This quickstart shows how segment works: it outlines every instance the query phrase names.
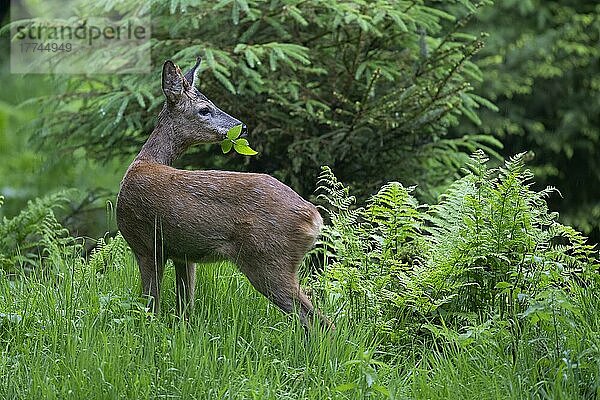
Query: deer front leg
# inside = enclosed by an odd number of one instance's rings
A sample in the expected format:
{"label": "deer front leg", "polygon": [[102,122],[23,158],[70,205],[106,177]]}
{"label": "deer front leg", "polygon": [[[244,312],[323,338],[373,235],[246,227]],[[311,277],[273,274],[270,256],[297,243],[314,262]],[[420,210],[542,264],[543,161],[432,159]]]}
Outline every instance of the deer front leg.
{"label": "deer front leg", "polygon": [[160,304],[160,288],[163,276],[164,264],[162,260],[158,261],[155,257],[141,256],[137,257],[140,272],[142,287],[142,294],[148,298],[148,306],[155,314],[159,314]]}
{"label": "deer front leg", "polygon": [[195,292],[195,264],[190,262],[180,261],[174,261],[176,272],[176,302],[177,312],[179,316],[187,318],[193,309]]}

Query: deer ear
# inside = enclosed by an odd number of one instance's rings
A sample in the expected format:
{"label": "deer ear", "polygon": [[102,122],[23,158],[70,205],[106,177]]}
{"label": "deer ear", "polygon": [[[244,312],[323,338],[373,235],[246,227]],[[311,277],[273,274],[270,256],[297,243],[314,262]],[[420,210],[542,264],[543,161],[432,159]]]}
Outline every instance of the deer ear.
{"label": "deer ear", "polygon": [[191,88],[195,87],[197,75],[197,70],[201,63],[201,57],[199,56],[197,57],[196,58],[196,62],[194,66],[186,72],[185,77],[185,78],[187,82]]}
{"label": "deer ear", "polygon": [[184,79],[178,66],[174,64],[171,60],[166,60],[163,66],[162,75],[162,88],[165,95],[168,100],[174,103],[178,101],[180,97],[183,92],[184,86]]}

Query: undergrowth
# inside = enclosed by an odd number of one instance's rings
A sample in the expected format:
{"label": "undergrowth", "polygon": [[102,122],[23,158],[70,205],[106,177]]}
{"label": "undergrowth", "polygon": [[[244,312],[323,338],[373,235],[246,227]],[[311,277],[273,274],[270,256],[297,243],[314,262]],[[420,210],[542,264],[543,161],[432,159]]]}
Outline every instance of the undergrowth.
{"label": "undergrowth", "polygon": [[549,188],[538,192],[532,189],[532,174],[524,167],[523,155],[518,155],[499,168],[489,169],[484,154],[479,152],[473,155],[461,179],[454,182],[435,205],[420,205],[412,195],[413,188],[406,188],[398,182],[390,182],[368,200],[366,207],[356,207],[348,189],[337,180],[330,169],[325,167],[320,179],[319,197],[325,201],[330,223],[324,231],[320,249],[327,268],[319,280],[322,291],[339,303],[345,301],[344,312],[376,319],[379,330],[393,341],[406,339],[408,333],[419,335],[432,324],[458,327],[497,316],[502,319],[521,315],[542,295],[559,289],[567,293],[581,282],[596,284],[598,263],[594,249],[578,231],[557,222],[557,214],[548,210],[546,199],[555,189]]}
{"label": "undergrowth", "polygon": [[598,253],[578,231],[557,221],[558,215],[548,209],[546,199],[555,189],[534,190],[531,172],[524,166],[524,154],[517,155],[498,168],[489,168],[483,152],[476,152],[463,170],[463,176],[450,186],[435,205],[419,204],[412,194],[414,188],[407,188],[397,182],[388,183],[362,207],[357,207],[349,189],[339,182],[329,168],[324,168],[320,178],[319,189],[329,220],[316,253],[323,257],[324,272],[315,279],[316,292],[324,303],[350,318],[370,320],[383,346],[391,351],[412,347],[415,343],[436,347],[440,352],[471,351],[500,342],[512,366],[518,366],[536,359],[541,379],[569,382],[587,376],[572,387],[573,391],[586,397],[598,395],[597,371],[600,353],[592,343],[584,356],[574,349],[581,345],[572,333],[573,328],[587,323],[581,314],[580,294],[598,288]]}
{"label": "undergrowth", "polygon": [[322,260],[322,269],[302,281],[311,288],[314,302],[336,322],[336,332],[313,331],[306,335],[296,319],[285,316],[252,288],[244,277],[229,264],[199,267],[197,306],[188,324],[174,317],[173,269],[169,264],[164,285],[162,315],[153,318],[139,292],[139,280],[133,256],[122,236],[101,238],[86,260],[81,248],[59,223],[53,211],[66,201],[64,194],[32,202],[18,217],[0,223],[0,353],[0,398],[342,398],[421,398],[425,399],[508,398],[597,398],[600,393],[600,311],[597,252],[580,233],[558,222],[545,201],[554,189],[535,191],[521,154],[498,168],[489,168],[483,153],[476,153],[436,205],[419,204],[411,188],[396,182],[387,183],[360,208],[348,189],[325,167],[320,182],[320,197],[329,220],[314,254]]}
{"label": "undergrowth", "polygon": [[[5,217],[0,221],[0,270],[10,273],[33,272],[42,272],[42,260],[48,260],[47,266],[58,265],[67,252],[69,256],[77,253],[81,249],[77,242],[56,217],[56,211],[65,207],[69,203],[73,190],[64,190],[47,196],[29,201],[26,207],[16,216],[9,219]],[[0,196],[0,207],[4,197]]]}

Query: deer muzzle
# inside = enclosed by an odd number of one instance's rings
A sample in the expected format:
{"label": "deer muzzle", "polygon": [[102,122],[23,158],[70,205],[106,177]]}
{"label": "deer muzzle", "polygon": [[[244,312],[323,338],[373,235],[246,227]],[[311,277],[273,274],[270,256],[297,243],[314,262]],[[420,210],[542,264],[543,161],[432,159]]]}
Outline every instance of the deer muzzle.
{"label": "deer muzzle", "polygon": [[248,135],[248,129],[246,124],[242,124],[242,128],[241,132],[240,137],[247,137]]}

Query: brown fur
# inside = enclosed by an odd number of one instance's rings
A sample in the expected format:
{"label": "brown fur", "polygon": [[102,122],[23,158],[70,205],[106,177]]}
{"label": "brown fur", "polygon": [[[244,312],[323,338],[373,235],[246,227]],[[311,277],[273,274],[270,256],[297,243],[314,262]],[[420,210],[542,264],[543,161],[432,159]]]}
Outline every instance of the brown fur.
{"label": "brown fur", "polygon": [[[159,308],[159,296],[164,264],[167,259],[173,259],[176,269],[177,306],[180,313],[193,306],[195,279],[195,262],[211,260],[230,260],[237,264],[255,288],[285,312],[297,311],[303,325],[308,326],[315,311],[311,302],[298,285],[297,270],[305,254],[313,245],[322,225],[322,219],[315,206],[303,199],[290,188],[269,175],[220,171],[188,171],[172,168],[169,164],[194,143],[215,141],[214,136],[222,133],[241,122],[217,109],[204,95],[186,94],[185,90],[194,90],[193,81],[186,83],[178,68],[173,69],[168,60],[163,70],[163,89],[167,98],[155,130],[129,168],[122,182],[117,204],[117,220],[119,228],[135,254],[139,265],[144,294],[151,297],[155,313]],[[186,124],[185,118],[195,118],[197,103],[208,104],[218,111],[212,112],[219,120],[206,118]],[[329,326],[327,319],[318,314],[322,323]],[[194,71],[186,73],[186,78],[194,77]],[[195,128],[182,133],[190,124]]]}

